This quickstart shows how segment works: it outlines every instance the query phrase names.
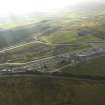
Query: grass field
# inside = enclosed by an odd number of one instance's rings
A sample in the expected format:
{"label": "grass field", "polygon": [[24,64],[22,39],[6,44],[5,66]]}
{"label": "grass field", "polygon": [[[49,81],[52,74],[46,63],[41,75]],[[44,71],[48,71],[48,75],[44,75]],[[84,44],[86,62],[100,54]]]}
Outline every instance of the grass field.
{"label": "grass field", "polygon": [[105,86],[104,82],[98,81],[89,81],[75,80],[69,79],[71,80],[55,79],[53,77],[53,79],[45,77],[7,77],[3,77],[5,78],[0,78],[0,104],[3,105],[104,105],[105,103]]}
{"label": "grass field", "polygon": [[69,32],[65,31],[63,32],[58,32],[48,35],[42,36],[41,35],[40,40],[46,42],[50,44],[63,43],[69,43],[73,44],[77,42],[82,42],[91,41],[95,41],[99,39],[95,36],[94,35],[90,35],[78,36],[78,33],[75,31],[76,32],[68,31]]}
{"label": "grass field", "polygon": [[74,32],[56,32],[58,33],[54,33],[52,34],[47,36],[43,36],[40,38],[41,40],[46,42],[54,44],[53,43],[55,44],[56,43],[71,43],[77,40],[77,34]]}
{"label": "grass field", "polygon": [[66,72],[74,74],[83,75],[98,76],[105,76],[105,56],[101,56],[103,57],[99,57],[95,59],[84,63],[84,62],[73,67],[71,67],[65,68],[65,72]]}

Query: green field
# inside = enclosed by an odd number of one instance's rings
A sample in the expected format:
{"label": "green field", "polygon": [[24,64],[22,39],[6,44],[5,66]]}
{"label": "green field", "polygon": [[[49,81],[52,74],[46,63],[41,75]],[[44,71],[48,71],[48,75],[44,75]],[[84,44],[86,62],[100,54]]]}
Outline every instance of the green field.
{"label": "green field", "polygon": [[52,43],[71,43],[77,40],[77,34],[74,32],[58,32],[60,33],[55,33],[47,36],[43,36],[42,35],[41,40],[46,42],[54,44]]}
{"label": "green field", "polygon": [[41,35],[40,40],[46,42],[50,44],[63,43],[69,43],[73,44],[79,42],[84,42],[85,43],[87,41],[95,41],[99,39],[97,37],[93,35],[80,36],[79,37],[77,32],[73,32],[69,31],[68,32],[64,31],[65,32],[58,32],[48,35],[42,36]]}
{"label": "green field", "polygon": [[105,56],[101,56],[103,57],[99,57],[87,62],[82,62],[82,63],[77,65],[73,67],[71,67],[65,68],[64,72],[75,74],[82,75],[98,76],[105,76]]}

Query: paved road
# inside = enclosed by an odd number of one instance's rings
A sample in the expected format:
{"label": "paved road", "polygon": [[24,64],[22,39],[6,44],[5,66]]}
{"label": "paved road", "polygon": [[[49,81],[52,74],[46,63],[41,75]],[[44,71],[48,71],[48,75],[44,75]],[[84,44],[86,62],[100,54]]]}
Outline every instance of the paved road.
{"label": "paved road", "polygon": [[[21,44],[19,45],[12,46],[4,49],[2,50],[0,50],[0,53],[4,53],[3,52],[11,50],[24,46],[36,43],[40,43],[49,45],[49,43],[47,43],[40,41],[37,37],[36,35],[34,38],[36,40],[31,42]],[[94,43],[92,44],[97,43],[105,43],[105,41],[90,41],[86,42],[80,42],[77,44],[85,44],[88,43],[86,44],[90,43]],[[54,46],[63,45],[70,46],[74,46],[74,44],[71,44],[67,43],[69,44],[62,43],[64,44],[60,43],[56,43],[58,44],[51,44]]]}
{"label": "paved road", "polygon": [[[35,44],[36,43],[48,44],[48,43],[44,43],[44,42],[39,41],[36,39],[36,40],[28,43],[25,43],[20,45],[13,46],[6,48],[0,51],[0,53],[6,52],[5,51],[10,51],[10,50],[13,50],[20,47],[26,46],[31,44]],[[28,64],[31,64],[36,62],[43,61],[43,60],[51,59],[57,56],[51,56],[52,57],[42,58],[43,59],[35,60],[35,61],[26,62],[26,63],[4,63],[4,64],[0,64],[0,66],[3,66],[3,65],[10,65],[11,66],[11,65],[14,65],[14,66],[16,65],[17,66],[17,65],[28,65]],[[70,45],[71,46],[72,44],[53,44],[53,45]],[[60,55],[64,55],[69,53],[60,54]],[[88,42],[88,43],[94,43],[94,42]],[[97,41],[101,43],[101,41]],[[82,42],[80,42],[80,45]],[[95,42],[96,43],[96,42]],[[103,42],[102,42],[103,43]]]}
{"label": "paved road", "polygon": [[0,67],[4,66],[2,67],[7,66],[21,66],[25,64],[26,63],[2,63],[4,64],[0,64]]}
{"label": "paved road", "polygon": [[86,43],[105,43],[105,41],[89,41]]}
{"label": "paved road", "polygon": [[22,47],[28,45],[35,44],[36,43],[40,43],[45,44],[45,43],[38,41],[33,41],[31,42],[22,44],[14,46],[13,46],[6,48],[2,49],[4,50],[0,50],[0,54],[1,53],[8,51],[13,50],[17,48]]}
{"label": "paved road", "polygon": [[[51,44],[44,42],[41,41],[36,39],[36,40],[31,42],[25,43],[22,44],[21,42],[21,44],[8,47],[1,50],[0,49],[0,53],[3,53],[7,51],[13,50],[17,48],[29,45],[37,43],[40,43],[46,45],[51,45],[56,46],[60,45],[67,46],[74,46],[74,44],[68,44],[70,43],[66,44],[66,43],[61,44],[63,43]],[[79,44],[84,44],[80,42]]]}
{"label": "paved road", "polygon": [[[37,63],[38,62],[47,60],[52,59],[56,57],[68,55],[70,55],[70,53],[68,52],[66,53],[65,53],[57,55],[44,58],[32,61],[24,63],[6,63],[0,64],[0,66],[22,66],[29,65],[33,63]],[[90,56],[85,54],[85,53],[82,55],[86,56]],[[101,55],[99,56],[104,56],[105,54],[105,53]],[[81,54],[80,53],[80,55],[81,55]],[[57,71],[58,71],[58,70],[57,69]]]}
{"label": "paved road", "polygon": [[60,45],[67,46],[75,46],[72,44],[52,44],[46,43],[39,41],[33,41],[31,42],[22,44],[13,46],[6,48],[5,48],[2,50],[0,50],[0,53],[3,53],[7,51],[13,50],[17,48],[22,47],[33,44],[37,43],[36,44],[40,43],[46,45],[51,45],[56,46]]}

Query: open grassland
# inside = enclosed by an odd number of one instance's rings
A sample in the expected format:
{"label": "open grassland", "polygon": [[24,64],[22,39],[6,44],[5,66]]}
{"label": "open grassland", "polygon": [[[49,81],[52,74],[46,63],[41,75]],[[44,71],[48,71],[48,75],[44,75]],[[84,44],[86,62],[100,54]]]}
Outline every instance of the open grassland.
{"label": "open grassland", "polygon": [[78,75],[83,75],[98,76],[105,76],[105,56],[101,56],[103,57],[99,57],[92,60],[91,61],[83,62],[82,63],[77,65],[73,67],[71,67],[65,68],[64,72],[65,72]]}
{"label": "open grassland", "polygon": [[78,42],[94,41],[98,40],[99,39],[95,36],[90,34],[90,35],[79,36],[77,32],[75,32],[67,31],[69,32],[65,31],[63,32],[58,32],[48,35],[47,35],[40,37],[40,40],[46,42],[50,44],[63,43],[64,44],[65,43],[74,44]]}
{"label": "open grassland", "polygon": [[70,43],[71,41],[71,43],[77,40],[77,36],[75,32],[58,32],[60,33],[55,33],[47,36],[43,36],[41,37],[42,41],[44,41],[50,43]]}
{"label": "open grassland", "polygon": [[45,77],[7,77],[5,77],[0,78],[0,104],[3,105],[42,105],[86,105],[104,105],[105,103],[105,85],[103,80],[103,82],[99,81],[90,81],[82,80],[62,79],[53,79]]}

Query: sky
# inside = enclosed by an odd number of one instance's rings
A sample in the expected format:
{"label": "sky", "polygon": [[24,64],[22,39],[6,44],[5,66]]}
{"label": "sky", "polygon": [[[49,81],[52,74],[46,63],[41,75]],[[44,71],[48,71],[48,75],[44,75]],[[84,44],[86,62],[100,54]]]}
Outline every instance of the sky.
{"label": "sky", "polygon": [[[76,4],[86,2],[90,2],[93,0],[0,0],[0,17],[8,16],[12,14],[19,15],[21,15],[34,12],[54,12],[58,11],[63,8],[67,6],[78,5]],[[94,2],[99,2],[104,0],[94,0]]]}

